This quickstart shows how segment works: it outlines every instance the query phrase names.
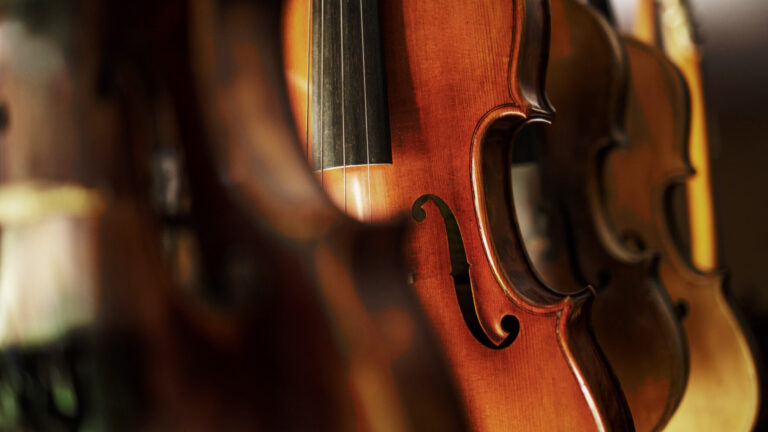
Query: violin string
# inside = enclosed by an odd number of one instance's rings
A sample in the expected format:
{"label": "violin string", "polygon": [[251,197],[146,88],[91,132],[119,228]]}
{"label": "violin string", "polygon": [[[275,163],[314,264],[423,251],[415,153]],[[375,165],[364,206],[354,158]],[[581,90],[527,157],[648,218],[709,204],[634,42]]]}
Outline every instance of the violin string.
{"label": "violin string", "polygon": [[321,51],[320,56],[321,60],[320,81],[320,129],[319,131],[321,148],[320,155],[321,168],[320,172],[321,182],[321,187],[324,186],[324,108],[324,93],[322,89],[324,81],[324,17],[325,19],[324,10],[324,0],[320,0],[321,6]]}
{"label": "violin string", "polygon": [[311,165],[312,160],[312,156],[310,153],[309,145],[310,135],[310,112],[311,94],[312,80],[311,76],[312,30],[313,1],[312,0],[308,0],[307,29],[307,67],[306,71],[307,81],[307,90],[305,120],[305,153]]}
{"label": "violin string", "polygon": [[372,203],[371,188],[370,165],[370,158],[369,137],[368,126],[367,103],[366,65],[365,58],[365,41],[364,32],[365,34],[363,15],[363,5],[362,0],[360,2],[361,41],[362,47],[361,52],[363,72],[363,84],[364,106],[365,133],[366,147],[366,156],[367,176],[368,190],[369,212],[369,221],[372,222]]}
{"label": "violin string", "polygon": [[340,16],[340,29],[341,75],[341,93],[342,125],[342,148],[343,170],[343,179],[344,185],[343,189],[344,201],[344,212],[347,213],[347,181],[346,160],[345,149],[346,151],[345,136],[345,125],[344,80],[344,45],[343,40],[344,40],[343,17],[343,0],[339,0]]}

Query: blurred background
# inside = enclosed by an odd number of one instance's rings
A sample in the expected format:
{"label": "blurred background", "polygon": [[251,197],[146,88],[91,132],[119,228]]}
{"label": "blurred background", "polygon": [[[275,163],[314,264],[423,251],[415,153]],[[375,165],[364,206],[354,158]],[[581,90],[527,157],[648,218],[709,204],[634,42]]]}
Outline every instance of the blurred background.
{"label": "blurred background", "polygon": [[[761,371],[763,402],[756,430],[768,430],[766,361],[768,357],[768,280],[768,196],[765,189],[768,185],[768,103],[768,7],[768,0],[690,0],[702,45],[703,78],[711,141],[712,179],[718,228],[720,261],[728,271],[731,298],[751,331],[756,355]],[[613,4],[621,28],[631,30],[635,0],[614,0]]]}

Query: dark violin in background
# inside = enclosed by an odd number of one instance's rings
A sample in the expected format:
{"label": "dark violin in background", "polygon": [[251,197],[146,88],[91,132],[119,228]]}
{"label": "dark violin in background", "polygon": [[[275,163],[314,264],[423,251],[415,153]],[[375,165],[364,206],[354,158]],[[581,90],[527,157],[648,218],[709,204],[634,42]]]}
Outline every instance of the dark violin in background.
{"label": "dark violin in background", "polygon": [[508,162],[518,132],[533,123],[549,123],[553,112],[545,96],[544,79],[549,48],[549,1],[516,0],[512,1],[428,2],[356,2],[294,1],[287,3],[284,28],[286,78],[291,87],[293,113],[318,180],[340,209],[363,221],[381,221],[408,212],[412,219],[405,250],[414,288],[441,340],[473,430],[631,430],[628,412],[614,379],[588,330],[591,295],[585,285],[566,296],[541,283],[531,267],[521,241],[510,191]]}
{"label": "dark violin in background", "polygon": [[540,210],[531,220],[547,220],[542,226],[529,228],[543,230],[533,237],[543,237],[544,246],[534,244],[528,249],[537,270],[552,286],[568,292],[589,284],[596,289],[595,303],[591,312],[595,335],[617,377],[627,398],[636,429],[644,431],[661,428],[669,419],[683,394],[688,368],[685,338],[673,306],[657,277],[653,249],[644,254],[634,253],[619,242],[606,219],[599,195],[601,187],[600,165],[603,157],[623,136],[625,103],[629,74],[626,54],[619,38],[608,22],[587,6],[572,0],[552,0],[552,38],[546,88],[558,113],[550,126],[531,131],[525,140],[542,143],[530,158],[539,165]]}
{"label": "dark violin in background", "polygon": [[[661,10],[667,25],[659,25],[654,2],[642,0],[637,18],[636,38],[623,37],[630,66],[631,83],[627,100],[626,146],[615,149],[605,158],[603,200],[610,225],[630,248],[659,250],[658,274],[667,292],[683,313],[681,319],[688,343],[689,375],[683,398],[665,429],[671,431],[702,430],[750,430],[754,424],[758,403],[756,369],[746,338],[723,293],[723,273],[711,272],[714,251],[711,215],[711,200],[709,188],[701,177],[707,175],[707,157],[699,153],[707,150],[702,91],[688,13],[678,1],[661,1]],[[674,222],[674,188],[686,187],[689,220],[692,258],[687,257],[680,246]],[[662,35],[669,58],[662,52],[658,34]],[[692,182],[691,176],[695,171],[699,178]],[[712,389],[717,389],[718,397],[712,397]],[[698,158],[696,168],[691,163]]]}

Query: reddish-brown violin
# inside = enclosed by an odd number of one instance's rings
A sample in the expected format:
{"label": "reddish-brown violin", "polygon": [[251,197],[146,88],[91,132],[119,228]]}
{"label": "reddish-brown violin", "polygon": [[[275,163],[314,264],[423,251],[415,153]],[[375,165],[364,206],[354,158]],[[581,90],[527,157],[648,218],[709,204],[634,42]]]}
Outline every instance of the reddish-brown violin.
{"label": "reddish-brown violin", "polygon": [[533,273],[521,243],[509,186],[509,143],[520,129],[533,122],[550,122],[552,111],[542,89],[549,41],[549,2],[529,0],[499,1],[396,1],[376,2],[296,0],[286,4],[284,27],[286,78],[292,86],[292,107],[299,130],[305,133],[308,157],[321,183],[341,209],[363,221],[381,221],[407,212],[412,220],[406,251],[414,288],[441,339],[474,430],[627,430],[633,427],[621,395],[587,328],[590,293],[584,290],[571,296],[558,295],[543,285]]}

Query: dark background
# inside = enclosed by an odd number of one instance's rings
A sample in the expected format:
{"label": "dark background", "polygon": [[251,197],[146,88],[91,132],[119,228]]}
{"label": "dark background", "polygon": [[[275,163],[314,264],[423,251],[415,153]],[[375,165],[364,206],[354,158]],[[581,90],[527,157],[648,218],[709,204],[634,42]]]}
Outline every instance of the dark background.
{"label": "dark background", "polygon": [[[768,304],[768,188],[768,0],[690,0],[702,43],[701,47],[711,146],[713,189],[718,226],[720,261],[730,276],[728,291],[734,304],[752,333],[753,347],[760,367],[762,401],[757,430],[768,430],[768,411],[766,402],[768,391]],[[623,29],[630,29],[635,0],[614,0],[614,6]]]}

